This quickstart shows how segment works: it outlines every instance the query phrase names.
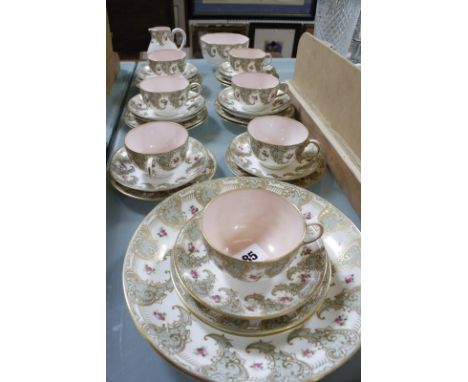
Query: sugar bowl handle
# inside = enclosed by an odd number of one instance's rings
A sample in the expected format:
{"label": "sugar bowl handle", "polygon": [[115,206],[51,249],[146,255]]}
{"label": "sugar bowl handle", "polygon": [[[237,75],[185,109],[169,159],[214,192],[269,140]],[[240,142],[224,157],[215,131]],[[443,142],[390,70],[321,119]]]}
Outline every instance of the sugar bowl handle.
{"label": "sugar bowl handle", "polygon": [[[173,41],[174,39],[174,35],[178,33],[181,34],[182,38],[182,41],[179,47],[176,48],[179,50],[180,50],[183,48],[184,48],[186,41],[186,34],[184,30],[180,28],[174,28],[172,31]],[[174,42],[175,44],[175,41]]]}

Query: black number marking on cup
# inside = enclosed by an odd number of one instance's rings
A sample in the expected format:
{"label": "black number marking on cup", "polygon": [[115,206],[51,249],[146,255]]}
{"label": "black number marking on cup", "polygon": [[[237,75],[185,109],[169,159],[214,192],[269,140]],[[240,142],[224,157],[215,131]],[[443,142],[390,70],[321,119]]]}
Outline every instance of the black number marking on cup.
{"label": "black number marking on cup", "polygon": [[248,253],[242,256],[242,259],[246,261],[254,261],[258,259],[258,255],[253,252],[254,251],[249,251]]}

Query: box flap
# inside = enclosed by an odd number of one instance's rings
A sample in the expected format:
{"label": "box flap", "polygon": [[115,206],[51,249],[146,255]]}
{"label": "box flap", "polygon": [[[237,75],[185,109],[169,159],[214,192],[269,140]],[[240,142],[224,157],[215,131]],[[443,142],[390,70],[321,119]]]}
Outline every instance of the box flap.
{"label": "box flap", "polygon": [[356,164],[360,169],[361,142],[361,70],[309,33],[304,33],[299,41],[294,78],[290,81],[290,85],[307,104],[326,127],[330,129],[337,139],[345,144],[344,151],[348,152],[354,161],[360,162]]}

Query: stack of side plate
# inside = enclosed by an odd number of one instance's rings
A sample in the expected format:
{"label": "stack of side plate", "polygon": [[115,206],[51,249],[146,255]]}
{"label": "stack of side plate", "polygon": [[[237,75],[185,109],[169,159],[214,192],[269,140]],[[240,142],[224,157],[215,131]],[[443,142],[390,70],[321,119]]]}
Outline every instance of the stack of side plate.
{"label": "stack of side plate", "polygon": [[216,171],[216,161],[210,150],[203,146],[203,144],[190,136],[189,141],[189,146],[186,160],[179,166],[167,177],[162,178],[154,177],[150,177],[143,171],[134,165],[128,157],[125,147],[121,147],[113,156],[110,161],[108,169],[108,177],[112,186],[120,192],[130,197],[142,200],[161,200],[182,189],[190,185],[212,179]]}
{"label": "stack of side plate", "polygon": [[238,280],[221,271],[208,256],[205,243],[202,236],[200,226],[201,217],[198,213],[194,218],[185,224],[178,236],[171,259],[172,276],[176,288],[185,305],[204,321],[224,331],[236,334],[252,336],[265,335],[291,328],[313,314],[323,300],[328,290],[330,278],[330,267],[326,252],[321,244],[313,244],[303,245],[288,268],[273,278],[254,282]]}
{"label": "stack of side plate", "polygon": [[231,85],[220,92],[215,103],[215,109],[218,114],[223,119],[240,125],[245,126],[255,117],[267,115],[275,115],[293,118],[295,114],[295,109],[291,102],[289,95],[286,93],[280,93],[272,105],[271,105],[260,112],[254,113],[247,111],[239,101],[235,99],[233,90]]}
{"label": "stack of side plate", "polygon": [[[230,63],[226,61],[220,65],[218,67],[215,73],[215,78],[224,86],[231,86],[231,80],[233,76],[240,73],[234,70],[230,64]],[[271,65],[264,66],[264,72],[271,74],[277,77],[279,77],[275,68]]]}
{"label": "stack of side plate", "polygon": [[[124,259],[123,274],[124,293],[132,319],[140,332],[159,353],[176,367],[198,379],[210,381],[245,381],[249,382],[288,381],[302,382],[319,379],[344,364],[360,347],[361,316],[360,301],[360,232],[343,213],[325,200],[306,190],[290,184],[273,180],[256,178],[223,178],[193,185],[178,192],[162,202],[145,217],[133,236]],[[214,284],[210,275],[196,231],[196,220],[210,201],[218,195],[238,188],[259,188],[269,190],[285,197],[299,209],[305,218],[320,222],[325,228],[320,244],[303,252],[295,266],[312,254],[311,263],[326,259],[328,264],[321,285],[319,273],[307,276],[308,271],[295,273],[287,285],[278,288],[276,296],[285,301],[296,301],[295,287],[287,288],[299,280],[317,277],[317,294],[294,312],[276,318],[248,320],[232,317],[212,308],[206,299],[211,298],[214,303],[229,307],[229,291],[216,289],[222,280],[216,279]],[[200,297],[206,289],[204,305],[188,292],[188,288],[198,288]],[[256,313],[262,298],[246,299],[242,294],[242,308],[252,301],[258,305],[252,307]],[[198,285],[187,285],[189,279],[198,281]]]}
{"label": "stack of side plate", "polygon": [[[129,100],[124,116],[125,123],[130,128],[136,127],[143,123],[154,121],[170,121],[178,123],[182,125],[188,130],[201,125],[207,119],[208,114],[203,96],[199,95],[193,98],[188,100],[186,104],[178,110],[177,114],[169,117],[160,115],[157,110],[155,110],[148,106],[144,103],[141,94],[137,94]],[[195,93],[191,92],[190,91],[189,96],[194,96]]]}

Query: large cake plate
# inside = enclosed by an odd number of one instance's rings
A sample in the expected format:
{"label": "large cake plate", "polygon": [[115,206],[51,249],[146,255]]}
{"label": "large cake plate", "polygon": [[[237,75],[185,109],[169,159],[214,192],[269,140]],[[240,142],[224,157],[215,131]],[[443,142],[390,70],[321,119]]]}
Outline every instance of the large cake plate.
{"label": "large cake plate", "polygon": [[[124,292],[130,314],[138,330],[159,354],[179,369],[198,379],[208,381],[245,381],[249,382],[276,381],[302,381],[317,380],[328,374],[349,360],[360,347],[361,317],[360,304],[360,232],[344,214],[324,199],[305,189],[276,180],[243,177],[239,178],[223,178],[205,182],[188,187],[167,198],[152,210],[142,221],[131,240],[124,260],[123,273]],[[300,327],[266,337],[256,338],[227,334],[202,322],[186,308],[175,290],[170,271],[170,258],[176,238],[181,227],[217,195],[230,190],[244,187],[265,189],[281,194],[297,206],[307,219],[318,220],[325,228],[322,240],[332,265],[332,278],[328,295],[319,310]]]}

